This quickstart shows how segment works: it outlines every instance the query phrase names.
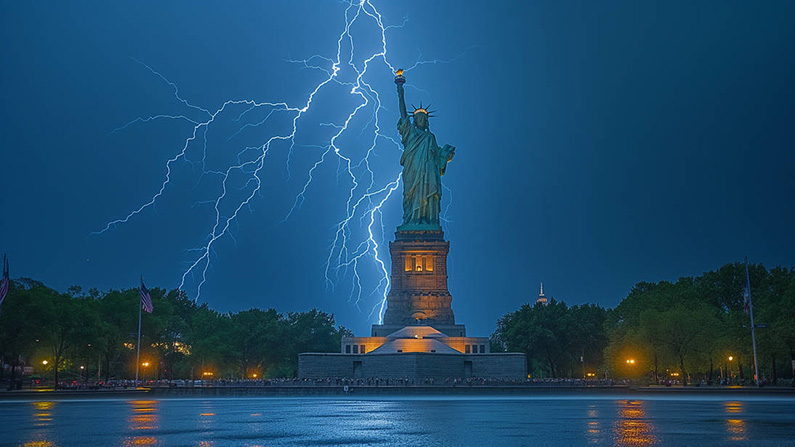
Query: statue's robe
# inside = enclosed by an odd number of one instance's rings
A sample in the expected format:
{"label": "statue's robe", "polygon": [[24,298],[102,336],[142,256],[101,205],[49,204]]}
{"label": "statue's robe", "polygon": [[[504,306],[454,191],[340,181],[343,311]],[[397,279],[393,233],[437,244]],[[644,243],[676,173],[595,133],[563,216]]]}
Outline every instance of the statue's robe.
{"label": "statue's robe", "polygon": [[414,125],[408,116],[398,120],[398,128],[404,148],[400,163],[403,167],[402,177],[404,182],[403,205],[403,228],[434,229],[439,226],[440,204],[442,192],[441,177],[445,171],[447,163],[451,160],[454,154],[454,147],[447,145],[440,147],[437,143],[434,134],[428,130],[423,130]]}

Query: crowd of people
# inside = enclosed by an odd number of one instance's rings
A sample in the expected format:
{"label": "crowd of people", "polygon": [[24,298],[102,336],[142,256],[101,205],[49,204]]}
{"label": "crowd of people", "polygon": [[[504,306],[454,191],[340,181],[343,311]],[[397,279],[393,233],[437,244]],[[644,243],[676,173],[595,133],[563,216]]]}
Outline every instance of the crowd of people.
{"label": "crowd of people", "polygon": [[[628,380],[553,378],[529,378],[525,379],[472,377],[468,378],[426,378],[422,379],[386,377],[344,378],[331,378],[304,379],[294,378],[185,380],[180,379],[174,380],[161,379],[157,380],[112,380],[106,381],[92,380],[82,380],[60,381],[57,388],[65,390],[105,390],[134,389],[139,387],[152,388],[252,387],[431,387],[559,387],[564,388],[587,387],[632,386],[632,382]],[[27,386],[18,387],[17,389],[32,388],[51,388],[52,384],[36,379]],[[751,385],[746,380],[732,381],[722,379],[714,385],[722,386],[739,385]],[[658,385],[667,386],[682,385],[678,382],[663,381]],[[704,381],[691,384],[695,386],[710,386]],[[3,384],[2,389],[12,389],[7,384]],[[766,379],[761,386],[771,384]]]}
{"label": "crowd of people", "polygon": [[174,381],[157,381],[143,384],[147,386],[162,387],[204,387],[208,386],[219,387],[333,387],[343,386],[370,387],[405,387],[428,386],[453,387],[462,386],[548,386],[571,387],[598,386],[611,386],[616,384],[613,380],[552,379],[482,378],[478,377],[462,378],[445,378],[441,379],[427,378],[422,379],[383,377],[351,378],[337,378],[304,379],[294,378],[252,379],[230,379],[187,381],[180,380]]}

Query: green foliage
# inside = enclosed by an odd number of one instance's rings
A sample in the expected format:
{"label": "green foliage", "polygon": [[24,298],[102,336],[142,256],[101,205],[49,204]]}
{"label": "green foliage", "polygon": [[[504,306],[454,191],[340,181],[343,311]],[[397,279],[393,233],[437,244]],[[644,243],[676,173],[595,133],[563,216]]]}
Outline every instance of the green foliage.
{"label": "green foliage", "polygon": [[[597,377],[607,374],[615,378],[643,379],[653,383],[668,380],[713,382],[728,370],[736,376],[752,379],[753,361],[749,315],[744,312],[745,264],[732,263],[697,277],[684,277],[675,282],[639,282],[616,308],[609,310],[587,305],[569,307],[564,303],[551,300],[549,305],[525,305],[501,318],[491,340],[492,352],[515,351],[527,353],[529,371],[536,377],[581,377],[585,372],[597,370]],[[756,323],[768,324],[768,328],[756,330],[760,377],[772,380],[781,377],[791,377],[790,361],[795,359],[795,271],[784,268],[766,269],[761,265],[748,265]]]}
{"label": "green foliage", "polygon": [[[721,374],[726,375],[727,369],[740,378],[752,379],[753,358],[749,315],[744,312],[745,264],[733,263],[697,277],[680,278],[677,282],[638,283],[619,305],[609,312],[606,326],[609,343],[605,352],[606,366],[615,377],[648,378],[652,382],[675,379],[684,383],[703,380],[712,383]],[[769,271],[760,265],[748,265],[754,306],[755,322],[769,324],[768,328],[757,330],[757,342],[760,376],[771,380],[790,375],[789,361],[795,359],[795,271],[780,267]],[[637,359],[635,364],[627,364],[626,359]],[[728,360],[729,355],[733,357],[732,364]]]}
{"label": "green foliage", "polygon": [[534,306],[524,305],[517,311],[506,315],[499,320],[497,330],[492,337],[492,346],[515,352],[523,352],[527,355],[528,369],[532,376],[555,377],[582,377],[586,372],[593,372],[601,361],[606,341],[604,330],[606,311],[599,306],[587,305],[569,307],[564,303],[551,299],[548,305],[536,304]]}
{"label": "green foliage", "polygon": [[[314,309],[308,312],[281,314],[274,310],[251,309],[235,313],[223,314],[192,302],[183,292],[152,288],[150,292],[155,310],[152,314],[142,313],[141,361],[150,363],[141,373],[144,379],[201,378],[208,372],[215,378],[290,377],[297,373],[297,355],[301,352],[338,352],[342,335],[351,334],[346,328],[336,328],[333,316]],[[13,281],[0,313],[0,355],[9,364],[33,366],[39,376],[68,381],[100,377],[104,380],[134,378],[138,321],[139,292],[136,288],[102,293],[92,287],[86,296],[81,287],[72,285],[64,295],[34,280],[24,278]]]}

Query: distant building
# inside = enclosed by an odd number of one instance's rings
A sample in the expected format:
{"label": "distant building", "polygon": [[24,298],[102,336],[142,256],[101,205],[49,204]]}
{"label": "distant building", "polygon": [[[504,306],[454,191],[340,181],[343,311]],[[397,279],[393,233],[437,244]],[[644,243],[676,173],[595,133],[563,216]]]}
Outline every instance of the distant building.
{"label": "distant building", "polygon": [[536,299],[536,304],[541,304],[545,306],[549,304],[547,297],[545,296],[543,287],[543,283],[541,283],[540,286],[540,291],[537,301]]}

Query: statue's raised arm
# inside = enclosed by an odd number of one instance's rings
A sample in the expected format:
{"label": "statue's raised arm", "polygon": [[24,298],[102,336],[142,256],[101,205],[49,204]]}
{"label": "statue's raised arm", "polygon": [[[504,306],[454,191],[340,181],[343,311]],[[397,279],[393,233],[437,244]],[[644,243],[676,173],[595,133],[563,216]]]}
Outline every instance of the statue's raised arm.
{"label": "statue's raised arm", "polygon": [[399,69],[396,73],[395,82],[397,86],[397,90],[399,102],[399,106],[400,114],[401,118],[408,118],[407,110],[404,97],[404,90],[405,78],[403,75],[403,70]]}
{"label": "statue's raised arm", "polygon": [[421,104],[419,108],[415,108],[410,116],[407,111],[404,96],[404,85],[406,81],[402,69],[396,72],[395,81],[397,85],[400,113],[398,128],[404,150],[401,157],[403,188],[403,223],[398,227],[398,231],[441,231],[440,218],[440,205],[442,192],[441,177],[445,172],[447,163],[453,159],[455,148],[449,145],[441,147],[437,144],[435,135],[429,130],[429,119],[431,112]]}

